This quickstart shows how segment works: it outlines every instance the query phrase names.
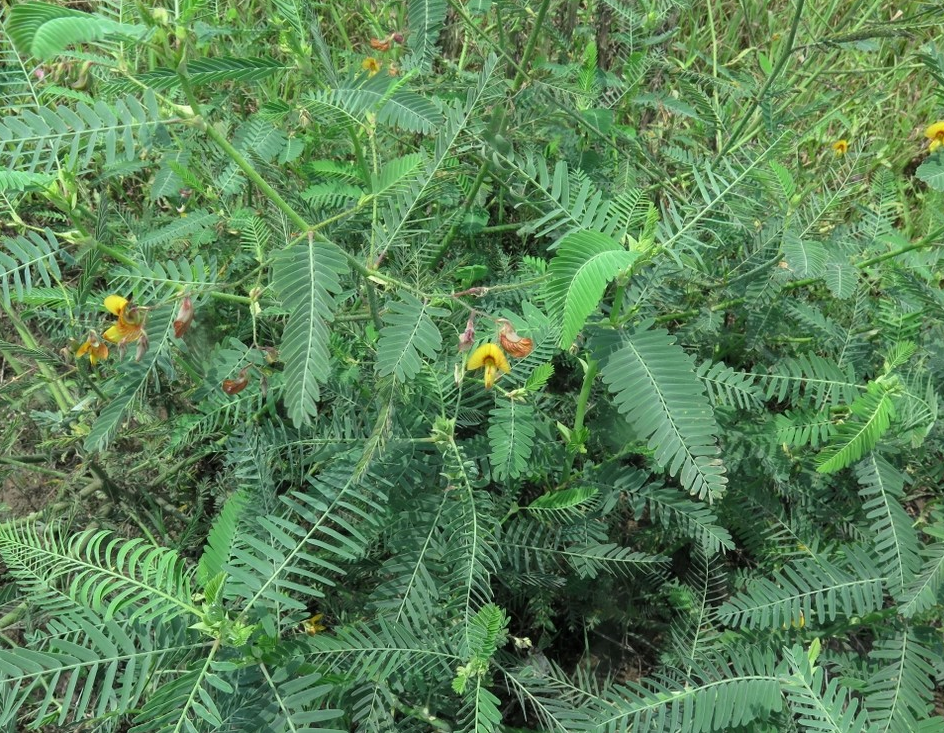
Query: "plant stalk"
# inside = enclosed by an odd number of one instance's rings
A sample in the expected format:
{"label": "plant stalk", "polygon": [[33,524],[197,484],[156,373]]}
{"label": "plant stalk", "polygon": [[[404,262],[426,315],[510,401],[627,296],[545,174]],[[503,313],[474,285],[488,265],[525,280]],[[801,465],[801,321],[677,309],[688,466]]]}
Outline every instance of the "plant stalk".
{"label": "plant stalk", "polygon": [[[578,397],[573,428],[571,436],[575,437],[583,430],[586,413],[593,383],[599,368],[599,362],[588,357],[583,383]],[[568,450],[565,466],[562,477],[565,482],[569,479],[577,452],[576,450]]]}

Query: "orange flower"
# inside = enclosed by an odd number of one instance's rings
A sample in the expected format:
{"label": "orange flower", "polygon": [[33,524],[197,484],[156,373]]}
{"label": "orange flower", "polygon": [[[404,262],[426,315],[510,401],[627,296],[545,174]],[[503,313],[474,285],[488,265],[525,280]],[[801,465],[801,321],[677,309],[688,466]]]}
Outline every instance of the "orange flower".
{"label": "orange flower", "polygon": [[831,146],[837,156],[841,156],[845,154],[848,150],[849,146],[848,141],[844,139],[840,139],[835,142]]}
{"label": "orange flower", "polygon": [[118,322],[103,333],[103,338],[108,341],[119,344],[126,344],[138,340],[142,334],[145,318],[144,311],[119,295],[108,295],[103,302],[107,310],[118,317]]}
{"label": "orange flower", "polygon": [[925,135],[930,141],[929,150],[933,151],[944,144],[944,121],[939,121],[926,128]]}
{"label": "orange flower", "polygon": [[504,354],[496,344],[485,343],[473,352],[467,364],[467,370],[475,370],[481,368],[485,370],[484,378],[485,388],[490,389],[493,385],[499,372],[510,373],[510,367]]}
{"label": "orange flower", "polygon": [[368,72],[371,77],[378,73],[381,67],[379,63],[376,58],[370,57],[366,57],[362,63],[362,69]]}
{"label": "orange flower", "polygon": [[96,365],[99,360],[105,360],[108,356],[109,350],[106,344],[101,341],[94,330],[90,330],[87,340],[79,347],[75,354],[77,359],[82,357],[88,353],[92,366]]}
{"label": "orange flower", "polygon": [[529,338],[519,336],[516,332],[512,324],[506,319],[498,319],[498,323],[502,325],[499,337],[502,348],[510,355],[516,358],[523,358],[529,355],[533,349],[533,341]]}

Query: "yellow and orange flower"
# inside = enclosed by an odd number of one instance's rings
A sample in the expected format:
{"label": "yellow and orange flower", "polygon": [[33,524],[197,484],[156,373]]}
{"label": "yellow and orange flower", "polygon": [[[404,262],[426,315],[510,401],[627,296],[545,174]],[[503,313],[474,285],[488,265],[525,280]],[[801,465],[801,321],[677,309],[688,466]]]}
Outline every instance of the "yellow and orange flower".
{"label": "yellow and orange flower", "polygon": [[467,370],[475,370],[484,367],[484,381],[486,389],[490,389],[496,380],[500,371],[506,374],[510,372],[510,366],[504,354],[496,344],[486,343],[476,349],[471,355],[467,364]]}
{"label": "yellow and orange flower", "polygon": [[840,139],[835,142],[831,146],[835,153],[839,156],[845,155],[849,148],[849,144],[847,140],[843,139]]}
{"label": "yellow and orange flower", "polygon": [[930,151],[933,151],[942,146],[944,146],[944,121],[938,121],[928,127],[925,131],[925,136],[931,141],[929,147]]}
{"label": "yellow and orange flower", "polygon": [[77,359],[82,357],[88,354],[92,365],[96,365],[99,360],[105,360],[108,356],[109,350],[107,345],[101,341],[98,335],[94,330],[90,330],[88,337],[84,343],[79,347],[75,353]]}
{"label": "yellow and orange flower", "polygon": [[145,312],[121,296],[117,295],[110,295],[105,298],[104,303],[106,309],[118,318],[117,322],[103,333],[103,338],[110,342],[118,344],[127,344],[138,340],[143,332],[145,317]]}
{"label": "yellow and orange flower", "polygon": [[362,69],[368,72],[371,77],[378,73],[381,67],[377,59],[370,57],[366,57],[362,63]]}

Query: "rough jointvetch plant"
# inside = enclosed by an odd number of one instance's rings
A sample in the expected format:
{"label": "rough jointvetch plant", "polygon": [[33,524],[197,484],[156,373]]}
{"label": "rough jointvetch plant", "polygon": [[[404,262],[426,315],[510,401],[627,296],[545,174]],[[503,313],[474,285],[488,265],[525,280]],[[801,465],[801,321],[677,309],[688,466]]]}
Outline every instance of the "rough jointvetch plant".
{"label": "rough jointvetch plant", "polygon": [[[0,47],[0,358],[2,493],[25,472],[48,505],[0,523],[0,727],[151,731],[828,731],[937,731],[944,563],[938,404],[943,377],[940,280],[940,155],[932,107],[876,121],[870,94],[916,99],[913,64],[880,65],[928,30],[914,2],[894,24],[837,8],[710,3],[699,14],[670,2],[558,2],[248,3],[180,1],[165,9],[94,0],[79,8],[23,1],[4,11]],[[944,85],[944,55],[924,46],[921,73]]]}

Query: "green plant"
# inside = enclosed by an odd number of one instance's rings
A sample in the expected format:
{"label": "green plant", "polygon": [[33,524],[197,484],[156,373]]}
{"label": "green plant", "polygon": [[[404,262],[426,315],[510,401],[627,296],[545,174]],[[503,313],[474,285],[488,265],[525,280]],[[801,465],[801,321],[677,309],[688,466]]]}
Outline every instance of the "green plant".
{"label": "green plant", "polygon": [[[34,511],[9,511],[0,527],[0,726],[147,731],[936,731],[943,723],[933,706],[944,670],[940,629],[944,559],[938,403],[941,386],[941,148],[927,154],[888,116],[868,126],[869,110],[930,79],[944,89],[944,56],[929,40],[935,19],[916,2],[889,22],[873,7],[708,3],[708,17],[671,1],[342,3],[189,1],[154,8],[106,0],[75,8],[29,1],[5,10],[0,40],[1,290],[4,421],[0,469],[27,473],[54,496]],[[908,131],[933,123],[937,100],[918,105]],[[852,95],[829,82],[835,73],[857,81]]]}

